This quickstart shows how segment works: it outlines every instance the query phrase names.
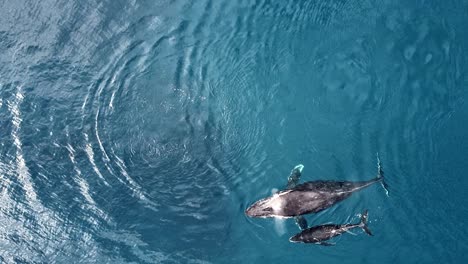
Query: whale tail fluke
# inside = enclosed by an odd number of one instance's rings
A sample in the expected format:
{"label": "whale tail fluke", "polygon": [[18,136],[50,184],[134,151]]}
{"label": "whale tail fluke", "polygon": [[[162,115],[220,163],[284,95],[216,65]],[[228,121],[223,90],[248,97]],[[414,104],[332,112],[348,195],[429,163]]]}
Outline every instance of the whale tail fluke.
{"label": "whale tail fluke", "polygon": [[384,173],[382,169],[381,163],[380,161],[379,154],[377,151],[377,170],[378,170],[377,174],[377,178],[380,179],[380,182],[383,189],[384,189],[387,196],[388,198],[389,196],[388,186],[386,182],[385,183]]}
{"label": "whale tail fluke", "polygon": [[359,225],[364,231],[366,233],[371,236],[374,236],[368,227],[368,210],[365,210],[361,216],[361,221]]}

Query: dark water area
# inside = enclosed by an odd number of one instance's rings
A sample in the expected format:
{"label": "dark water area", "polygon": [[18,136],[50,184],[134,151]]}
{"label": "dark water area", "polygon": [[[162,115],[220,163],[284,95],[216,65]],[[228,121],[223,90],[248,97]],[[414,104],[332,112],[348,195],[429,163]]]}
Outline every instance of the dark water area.
{"label": "dark water area", "polygon": [[[0,0],[0,263],[465,263],[468,244],[466,237],[468,170],[468,1],[267,1],[187,0],[147,1],[26,1]],[[377,184],[318,214],[305,216],[310,224],[358,222],[361,211],[369,209],[369,227],[376,236],[369,237],[361,230],[335,238],[333,247],[289,243],[289,237],[300,232],[292,219],[251,219],[243,211],[254,202],[284,187],[291,168],[300,163],[305,165],[302,180],[338,180],[361,181],[373,178],[377,172],[376,152],[380,157],[390,191],[389,198]]]}

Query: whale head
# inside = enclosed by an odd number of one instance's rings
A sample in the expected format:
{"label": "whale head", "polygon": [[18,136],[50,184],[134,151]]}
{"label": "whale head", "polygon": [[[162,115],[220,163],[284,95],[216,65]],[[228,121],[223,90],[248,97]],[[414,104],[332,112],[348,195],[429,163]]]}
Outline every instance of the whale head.
{"label": "whale head", "polygon": [[266,203],[262,201],[258,201],[245,210],[245,214],[250,217],[272,217],[273,212],[273,208],[272,207],[267,205]]}
{"label": "whale head", "polygon": [[260,217],[264,218],[269,217],[285,217],[283,212],[285,205],[285,200],[283,194],[285,193],[278,193],[267,198],[259,200],[253,204],[245,210],[245,214],[250,217]]}
{"label": "whale head", "polygon": [[299,234],[297,234],[289,238],[289,241],[295,243],[299,243],[304,242],[304,238],[300,232]]}

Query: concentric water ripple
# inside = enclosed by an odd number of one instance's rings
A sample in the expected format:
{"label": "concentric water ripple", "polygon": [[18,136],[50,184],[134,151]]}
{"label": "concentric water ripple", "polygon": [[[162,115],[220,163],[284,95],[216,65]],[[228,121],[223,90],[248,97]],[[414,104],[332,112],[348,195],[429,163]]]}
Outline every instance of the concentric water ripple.
{"label": "concentric water ripple", "polygon": [[[463,227],[466,181],[462,176],[466,168],[466,94],[468,58],[467,54],[466,3],[459,1],[441,4],[436,2],[342,1],[121,1],[75,2],[49,0],[45,1],[1,2],[0,35],[0,261],[7,263],[262,263],[296,262],[363,263],[383,262],[426,263],[433,262],[460,263],[468,246],[463,239],[467,233]],[[363,209],[369,209],[371,230],[377,235],[370,238],[360,231],[337,238],[335,247],[321,247],[288,243],[288,238],[299,231],[292,220],[250,219],[243,213],[249,204],[284,187],[290,170],[299,163],[305,164],[303,180],[325,179],[366,180],[376,176],[376,152],[380,155],[390,189],[389,198],[379,186],[374,186],[319,214],[307,217],[310,224],[357,222]]]}

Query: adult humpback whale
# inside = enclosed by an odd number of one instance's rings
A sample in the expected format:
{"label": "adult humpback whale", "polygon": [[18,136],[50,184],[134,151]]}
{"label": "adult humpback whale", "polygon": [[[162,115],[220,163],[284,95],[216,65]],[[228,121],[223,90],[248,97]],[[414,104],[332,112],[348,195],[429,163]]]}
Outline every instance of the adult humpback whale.
{"label": "adult humpback whale", "polygon": [[368,235],[373,236],[367,225],[368,214],[367,209],[361,216],[361,221],[356,224],[342,224],[344,225],[329,224],[316,226],[303,230],[299,233],[293,236],[289,239],[291,242],[300,243],[313,243],[328,246],[333,245],[332,243],[324,242],[325,241],[342,234],[345,232],[350,232],[351,229],[358,228],[362,228]]}
{"label": "adult humpback whale", "polygon": [[259,200],[249,207],[245,212],[249,217],[280,217],[285,218],[296,217],[296,221],[301,228],[304,229],[304,219],[298,216],[310,213],[316,213],[328,208],[341,201],[351,196],[353,193],[363,189],[375,183],[380,182],[388,194],[380,164],[380,160],[378,160],[378,174],[376,178],[366,181],[353,182],[347,181],[312,181],[297,185],[296,186],[304,166],[300,164],[294,168],[288,180],[288,189],[281,191],[269,197]]}

